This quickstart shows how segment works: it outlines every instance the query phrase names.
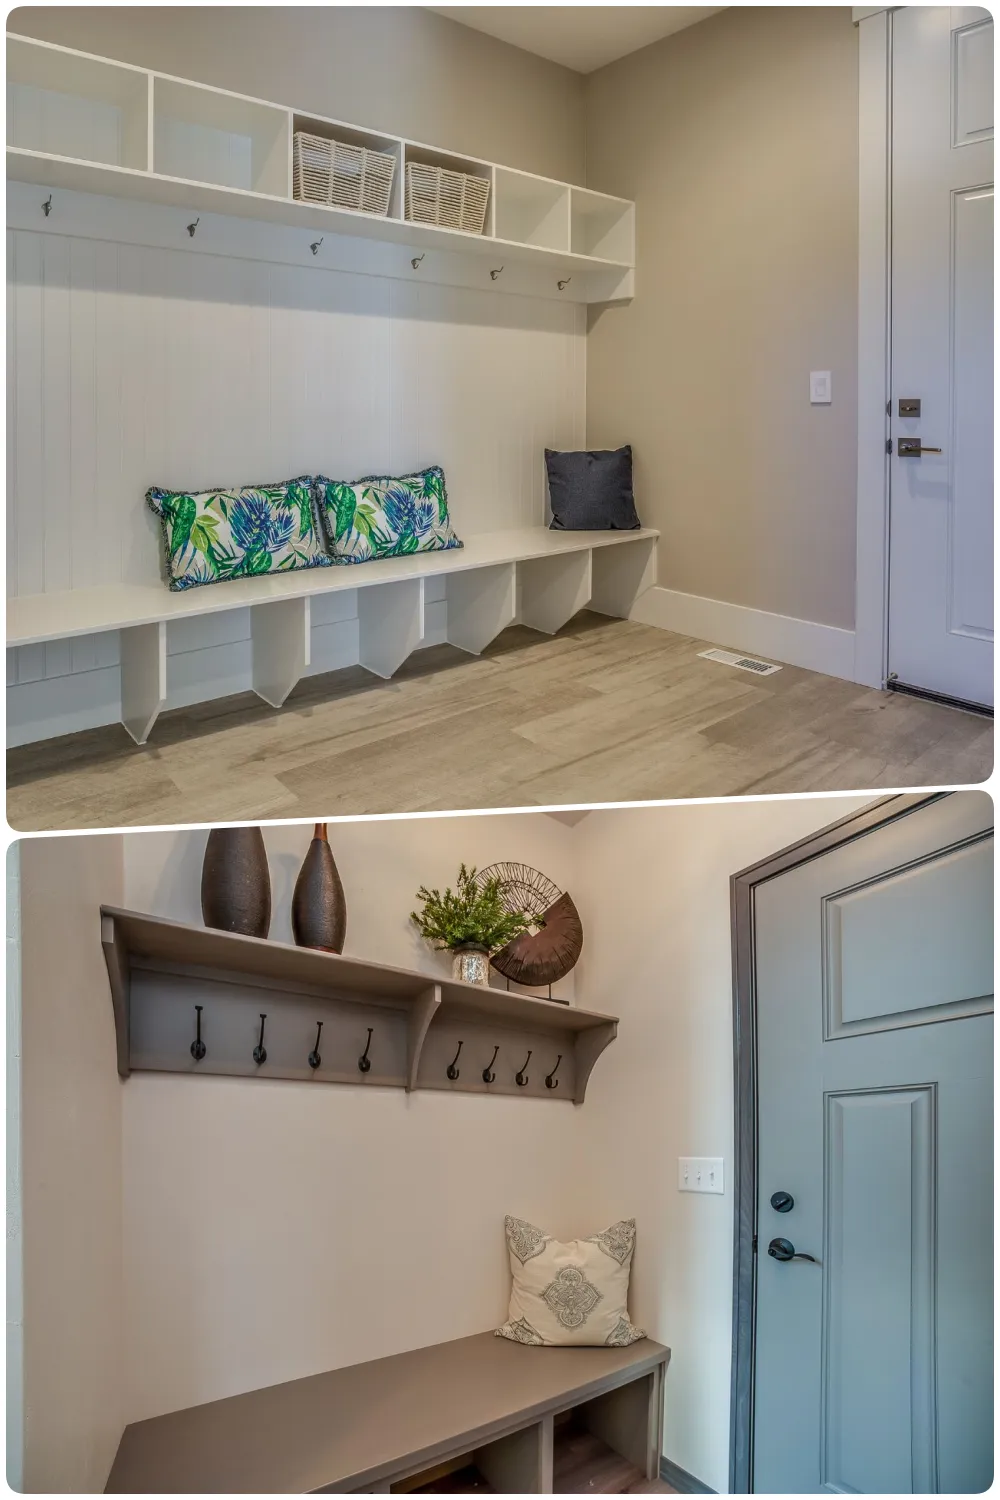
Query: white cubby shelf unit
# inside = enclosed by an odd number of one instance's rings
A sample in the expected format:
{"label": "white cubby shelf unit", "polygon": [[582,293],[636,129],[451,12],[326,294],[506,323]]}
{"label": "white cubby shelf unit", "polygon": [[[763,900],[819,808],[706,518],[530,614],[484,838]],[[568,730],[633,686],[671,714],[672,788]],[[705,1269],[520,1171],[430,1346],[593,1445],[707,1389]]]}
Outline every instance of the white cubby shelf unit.
{"label": "white cubby shelf unit", "polygon": [[122,724],[137,743],[145,743],[167,699],[167,632],[172,622],[250,606],[253,691],[271,706],[280,707],[310,665],[312,599],[340,590],[357,589],[360,664],[379,678],[390,679],[425,637],[425,586],[430,579],[444,579],[447,603],[447,639],[455,647],[477,655],[514,620],[546,634],[554,634],[584,607],[615,617],[627,617],[638,596],[656,582],[656,531],[555,531],[533,527],[472,537],[459,549],[207,585],[172,593],[164,585],[122,584],[20,596],[8,600],[7,645],[12,648],[117,630],[120,644]]}
{"label": "white cubby shelf unit", "polygon": [[[623,301],[634,295],[634,203],[619,198],[321,116],[8,33],[7,62],[7,177],[38,186],[115,197],[314,231],[328,237],[357,236],[401,246],[397,275],[421,271],[428,280],[435,277],[434,252],[450,263],[457,256],[478,259],[477,278],[498,291],[539,291],[583,302]],[[396,168],[386,217],[293,198],[293,136],[298,130],[393,154]],[[487,179],[490,190],[483,234],[407,220],[406,164],[433,165]],[[527,282],[506,270],[522,263],[535,268],[536,277]]]}

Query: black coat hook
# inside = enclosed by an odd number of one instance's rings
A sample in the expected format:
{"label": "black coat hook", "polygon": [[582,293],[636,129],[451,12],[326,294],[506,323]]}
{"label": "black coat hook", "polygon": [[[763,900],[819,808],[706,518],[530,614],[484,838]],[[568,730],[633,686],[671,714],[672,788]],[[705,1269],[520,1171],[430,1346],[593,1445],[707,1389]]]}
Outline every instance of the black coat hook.
{"label": "black coat hook", "polygon": [[491,1084],[495,1079],[495,1074],[492,1070],[499,1052],[499,1045],[495,1046],[493,1057],[488,1066],[483,1070],[482,1075],[483,1081],[487,1084]]}
{"label": "black coat hook", "polygon": [[528,1077],[525,1071],[532,1055],[532,1051],[530,1049],[522,1069],[515,1074],[515,1082],[520,1087],[525,1087],[528,1083]]}
{"label": "black coat hook", "polygon": [[502,264],[499,268],[494,269],[490,269],[490,276],[492,281],[495,281],[505,268]]}
{"label": "black coat hook", "polygon": [[202,1005],[196,1005],[196,1037],[190,1048],[191,1055],[196,1062],[200,1062],[205,1057],[207,1049],[201,1037],[201,1029]]}
{"label": "black coat hook", "polygon": [[264,1033],[266,1017],[266,1013],[260,1013],[260,1019],[261,1023],[258,1043],[253,1052],[253,1060],[259,1066],[265,1062],[267,1057],[267,1053],[264,1047]]}
{"label": "black coat hook", "polygon": [[323,237],[321,237],[316,241],[311,243],[310,248],[313,256],[316,256],[323,242]]}
{"label": "black coat hook", "polygon": [[52,208],[52,194],[50,193],[49,197],[42,205],[43,214],[47,217],[50,215]]}
{"label": "black coat hook", "polygon": [[322,1061],[319,1049],[321,1034],[324,1022],[320,1021],[317,1025],[317,1033],[314,1048],[308,1056],[307,1060],[308,1064],[313,1070],[318,1069]]}
{"label": "black coat hook", "polygon": [[190,237],[194,237],[197,228],[200,221],[200,215],[191,223],[187,225],[187,231]]}
{"label": "black coat hook", "polygon": [[459,1075],[459,1071],[457,1064],[464,1043],[461,1040],[458,1045],[458,1049],[452,1062],[448,1067],[446,1071],[449,1080],[454,1081],[458,1079]]}
{"label": "black coat hook", "polygon": [[561,1062],[562,1053],[557,1058],[556,1062],[550,1073],[546,1076],[545,1081],[546,1086],[549,1090],[559,1088],[559,1081],[555,1079],[555,1075]]}
{"label": "black coat hook", "polygon": [[367,1030],[368,1034],[365,1048],[363,1054],[359,1057],[358,1062],[359,1071],[363,1073],[368,1073],[371,1068],[371,1062],[368,1055],[371,1044],[373,1028],[369,1027]]}
{"label": "black coat hook", "polygon": [[411,259],[411,265],[414,270],[419,269],[420,264],[425,257],[426,252],[425,252]]}
{"label": "black coat hook", "polygon": [[570,283],[572,279],[570,276],[564,279],[557,281],[557,288],[561,291]]}

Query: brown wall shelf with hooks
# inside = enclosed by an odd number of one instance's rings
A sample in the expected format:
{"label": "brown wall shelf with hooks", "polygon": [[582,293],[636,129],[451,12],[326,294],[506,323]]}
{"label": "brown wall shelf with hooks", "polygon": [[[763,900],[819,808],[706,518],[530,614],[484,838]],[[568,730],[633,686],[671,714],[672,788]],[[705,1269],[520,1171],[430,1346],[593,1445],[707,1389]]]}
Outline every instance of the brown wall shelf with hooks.
{"label": "brown wall shelf with hooks", "polygon": [[475,986],[396,967],[101,906],[101,939],[108,970],[115,1017],[119,1074],[125,1079],[132,1070],[176,1072],[512,1095],[583,1102],[593,1065],[617,1034],[617,1018],[498,989]]}

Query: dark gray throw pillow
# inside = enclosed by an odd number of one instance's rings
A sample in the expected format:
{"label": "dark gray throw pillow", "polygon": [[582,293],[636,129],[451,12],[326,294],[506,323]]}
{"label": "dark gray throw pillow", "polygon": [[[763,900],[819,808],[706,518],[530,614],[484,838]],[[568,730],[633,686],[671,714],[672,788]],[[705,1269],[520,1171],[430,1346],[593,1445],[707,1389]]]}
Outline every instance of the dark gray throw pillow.
{"label": "dark gray throw pillow", "polygon": [[545,453],[552,518],[550,529],[582,530],[639,529],[641,524],[636,512],[633,491],[631,445],[615,450],[564,452],[546,449]]}

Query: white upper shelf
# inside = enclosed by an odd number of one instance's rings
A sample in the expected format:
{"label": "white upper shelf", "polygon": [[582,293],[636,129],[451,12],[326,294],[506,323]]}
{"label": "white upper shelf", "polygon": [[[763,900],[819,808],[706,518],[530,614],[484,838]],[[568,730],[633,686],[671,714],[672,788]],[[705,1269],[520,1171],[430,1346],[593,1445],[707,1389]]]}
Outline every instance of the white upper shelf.
{"label": "white upper shelf", "polygon": [[[7,178],[42,186],[99,194],[411,246],[525,262],[576,275],[593,274],[594,301],[631,297],[634,289],[634,204],[629,201],[324,117],[8,33]],[[395,155],[394,191],[386,218],[292,197],[292,137],[300,129]],[[481,235],[407,220],[403,187],[407,160],[434,163],[489,179],[487,222]]]}

